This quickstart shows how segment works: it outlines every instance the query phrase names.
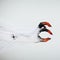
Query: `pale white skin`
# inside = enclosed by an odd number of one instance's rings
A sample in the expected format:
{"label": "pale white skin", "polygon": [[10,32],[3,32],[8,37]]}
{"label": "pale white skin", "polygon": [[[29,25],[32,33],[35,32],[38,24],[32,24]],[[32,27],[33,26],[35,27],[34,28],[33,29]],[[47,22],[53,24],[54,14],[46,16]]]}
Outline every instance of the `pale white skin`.
{"label": "pale white skin", "polygon": [[[8,34],[11,40],[11,37],[14,41],[15,40],[19,39],[19,37],[22,37],[20,36],[30,39],[30,42],[32,40],[34,42],[40,42],[40,40],[42,39],[38,38],[38,36],[40,29],[38,28],[34,29],[31,33],[25,34],[21,33],[17,33],[10,30],[3,26],[0,27],[0,33],[1,31],[4,35],[4,32],[7,36]],[[14,34],[15,38],[12,37]]]}

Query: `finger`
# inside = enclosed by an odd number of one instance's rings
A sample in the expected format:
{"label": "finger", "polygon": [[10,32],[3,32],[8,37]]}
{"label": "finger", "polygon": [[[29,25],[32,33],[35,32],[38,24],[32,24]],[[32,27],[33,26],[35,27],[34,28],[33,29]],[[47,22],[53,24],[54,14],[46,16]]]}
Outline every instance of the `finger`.
{"label": "finger", "polygon": [[50,23],[48,22],[40,22],[44,25],[47,25],[48,27],[52,27]]}
{"label": "finger", "polygon": [[43,28],[41,27],[47,28],[43,25],[45,24],[40,23],[38,26],[38,28]]}
{"label": "finger", "polygon": [[50,40],[52,38],[42,38],[40,42],[46,42]]}
{"label": "finger", "polygon": [[53,35],[52,32],[48,29],[41,29],[40,32],[44,32],[45,31],[52,35]]}

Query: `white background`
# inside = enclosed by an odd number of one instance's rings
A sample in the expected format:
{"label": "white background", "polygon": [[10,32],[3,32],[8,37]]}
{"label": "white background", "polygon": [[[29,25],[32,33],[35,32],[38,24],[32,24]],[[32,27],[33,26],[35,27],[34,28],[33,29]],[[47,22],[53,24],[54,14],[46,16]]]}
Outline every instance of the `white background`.
{"label": "white background", "polygon": [[[0,0],[0,60],[60,60],[60,36],[59,38],[60,34],[60,1],[58,0]],[[41,43],[34,43],[34,39],[37,37],[31,38],[21,37],[17,34],[18,35],[18,39],[17,40],[13,40],[10,36],[11,36],[11,33],[21,33],[21,32],[25,34],[27,34],[33,32],[36,28],[39,23],[43,21],[47,21],[51,23],[52,27],[53,28],[49,28],[53,33],[52,39],[48,42],[44,43],[40,42]],[[1,31],[1,26],[3,26],[3,28]],[[24,40],[23,41],[23,42],[20,41]],[[30,42],[31,41],[33,42]]]}

